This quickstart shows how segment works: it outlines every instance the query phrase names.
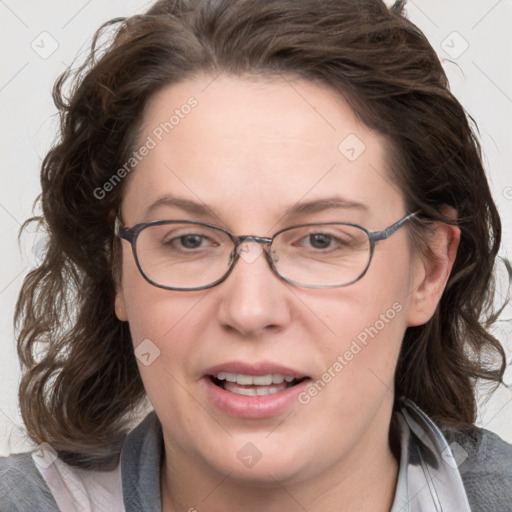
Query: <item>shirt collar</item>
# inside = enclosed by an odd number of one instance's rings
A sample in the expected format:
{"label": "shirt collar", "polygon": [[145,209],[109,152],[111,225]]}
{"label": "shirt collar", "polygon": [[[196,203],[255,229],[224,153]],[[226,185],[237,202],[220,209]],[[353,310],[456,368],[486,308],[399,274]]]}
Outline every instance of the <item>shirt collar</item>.
{"label": "shirt collar", "polygon": [[125,512],[161,511],[160,470],[164,447],[161,425],[154,410],[128,435],[122,449],[120,462]]}
{"label": "shirt collar", "polygon": [[448,510],[456,510],[460,512],[471,512],[467,497],[455,457],[443,434],[428,416],[418,407],[412,401],[402,398],[401,402],[402,406],[397,415],[400,443],[400,466],[395,496],[391,512],[440,512]]}
{"label": "shirt collar", "polygon": [[[394,501],[390,512],[440,512],[448,510],[456,510],[460,512],[471,512],[467,497],[454,455],[443,434],[428,416],[410,400],[401,398],[401,408],[397,413],[397,421],[400,450],[400,465]],[[164,448],[161,424],[153,411],[141,423],[126,439],[121,455],[121,468],[124,504],[126,512],[161,511],[160,470]]]}

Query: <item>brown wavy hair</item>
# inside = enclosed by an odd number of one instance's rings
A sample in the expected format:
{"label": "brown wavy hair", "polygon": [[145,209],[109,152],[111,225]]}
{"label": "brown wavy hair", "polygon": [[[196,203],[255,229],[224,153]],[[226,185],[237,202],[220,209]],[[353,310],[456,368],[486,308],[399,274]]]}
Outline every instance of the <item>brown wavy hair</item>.
{"label": "brown wavy hair", "polygon": [[40,203],[43,215],[30,219],[42,225],[50,238],[43,260],[26,276],[17,305],[18,353],[24,369],[18,397],[28,434],[36,443],[48,441],[67,463],[94,468],[114,463],[134,412],[146,399],[134,354],[128,324],[119,321],[114,313],[116,258],[119,246],[113,235],[114,217],[122,199],[123,181],[101,199],[95,194],[131,156],[147,100],[164,87],[199,74],[259,75],[300,78],[331,87],[347,100],[360,120],[388,138],[391,175],[402,191],[408,210],[422,213],[409,227],[414,236],[428,245],[427,227],[434,221],[454,223],[443,215],[443,205],[455,208],[462,237],[451,277],[433,318],[426,325],[406,329],[395,377],[395,395],[410,398],[437,422],[465,428],[476,420],[475,384],[478,378],[498,385],[505,369],[504,350],[489,330],[497,315],[492,310],[494,297],[493,270],[501,236],[500,219],[489,190],[472,121],[450,90],[441,63],[423,33],[405,17],[401,1],[389,10],[381,0],[161,0],[142,15],[112,20],[98,29],[87,61],[73,73],[69,71],[57,80],[53,97],[60,114],[60,137],[42,163]]}

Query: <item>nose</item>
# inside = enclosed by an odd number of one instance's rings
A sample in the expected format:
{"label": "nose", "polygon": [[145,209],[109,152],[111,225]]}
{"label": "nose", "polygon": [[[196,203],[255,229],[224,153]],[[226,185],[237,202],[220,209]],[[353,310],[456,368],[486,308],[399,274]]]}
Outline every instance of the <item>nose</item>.
{"label": "nose", "polygon": [[285,284],[272,270],[267,261],[261,244],[249,239],[239,247],[239,254],[238,259],[231,273],[226,280],[217,287],[220,297],[220,306],[218,310],[218,320],[226,329],[237,332],[245,337],[257,337],[270,332],[277,332],[285,329],[291,320],[290,303],[290,292]]}

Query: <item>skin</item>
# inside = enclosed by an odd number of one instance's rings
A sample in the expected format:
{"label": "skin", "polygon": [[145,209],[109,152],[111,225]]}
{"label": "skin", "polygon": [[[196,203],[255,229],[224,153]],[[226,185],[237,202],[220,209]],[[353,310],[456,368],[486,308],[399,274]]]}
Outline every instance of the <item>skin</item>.
{"label": "skin", "polygon": [[[163,426],[165,453],[161,474],[163,511],[200,510],[293,511],[297,510],[390,511],[399,468],[387,442],[393,401],[393,378],[402,338],[407,326],[424,324],[432,316],[450,273],[458,245],[459,229],[437,224],[429,242],[433,250],[429,257],[413,253],[406,226],[378,245],[366,276],[350,286],[325,290],[292,287],[273,274],[263,256],[248,262],[241,259],[227,280],[210,290],[187,292],[162,290],[147,283],[136,268],[129,244],[123,240],[123,262],[116,302],[118,319],[129,322],[135,348],[149,338],[161,352],[149,367],[138,363],[147,394]],[[360,123],[346,102],[332,90],[304,81],[218,77],[212,82],[213,77],[198,77],[167,87],[150,100],[146,108],[140,142],[192,95],[199,104],[140,162],[126,184],[121,215],[126,226],[159,219],[194,219],[221,225],[236,234],[268,236],[285,227],[304,222],[348,221],[358,223],[372,230],[382,230],[406,215],[402,194],[386,170],[386,140]],[[258,419],[236,418],[212,406],[206,393],[203,377],[206,368],[228,361],[269,361],[297,369],[317,381],[366,327],[371,326],[397,302],[403,308],[306,406],[298,402],[281,415]],[[316,201],[337,194],[366,208],[334,208],[308,215],[286,215],[287,210],[297,202]],[[148,212],[148,206],[166,193],[209,206],[210,214],[202,215],[165,204]],[[353,132],[367,147],[353,163],[337,149],[341,141]],[[263,456],[253,467],[245,467],[236,454],[249,441]],[[258,251],[256,244],[249,244],[247,250]]]}

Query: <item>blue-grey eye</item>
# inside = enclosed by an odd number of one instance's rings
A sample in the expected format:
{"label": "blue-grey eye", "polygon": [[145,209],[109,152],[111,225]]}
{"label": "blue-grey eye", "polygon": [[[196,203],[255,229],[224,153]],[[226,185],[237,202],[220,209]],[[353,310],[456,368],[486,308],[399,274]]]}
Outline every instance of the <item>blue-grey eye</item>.
{"label": "blue-grey eye", "polygon": [[181,236],[179,239],[183,247],[190,249],[192,249],[196,248],[200,246],[204,238],[203,236],[199,235],[191,234],[193,235],[189,235]]}

